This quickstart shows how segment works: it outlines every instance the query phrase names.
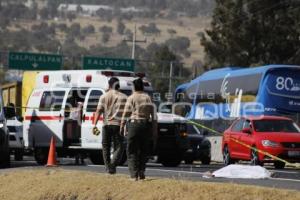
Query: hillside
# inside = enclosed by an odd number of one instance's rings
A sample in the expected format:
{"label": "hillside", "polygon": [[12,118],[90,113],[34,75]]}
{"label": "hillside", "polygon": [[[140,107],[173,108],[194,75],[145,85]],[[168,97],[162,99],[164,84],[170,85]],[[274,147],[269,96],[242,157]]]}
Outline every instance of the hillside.
{"label": "hillside", "polygon": [[[142,19],[124,20],[123,23],[132,33],[136,24],[137,30],[137,40],[142,40],[146,39],[147,43],[137,44],[143,48],[146,48],[150,44],[154,42],[157,43],[163,43],[170,38],[183,37],[187,37],[190,41],[190,46],[188,49],[191,54],[191,57],[185,57],[183,61],[186,63],[186,68],[192,65],[193,61],[203,59],[203,49],[200,43],[200,39],[197,33],[202,32],[209,27],[210,19],[201,17],[193,18],[182,17],[173,21],[165,19]],[[68,20],[59,19],[55,20],[32,21],[24,20],[14,22],[7,28],[11,31],[26,30],[31,31],[33,26],[45,22],[50,26],[52,24],[65,24],[69,27],[76,23],[80,24],[81,28],[91,25],[95,27],[95,32],[90,34],[86,34],[84,40],[76,39],[78,45],[87,49],[96,44],[102,44],[103,46],[112,47],[120,43],[129,36],[124,35],[117,34],[117,20],[113,20],[109,22],[102,20],[96,17],[78,17],[71,22]],[[148,23],[155,23],[157,27],[161,32],[157,35],[143,34],[139,28],[144,25],[150,24]],[[104,33],[98,30],[103,26],[112,27],[112,32],[108,41],[104,43],[102,40]],[[54,38],[58,40],[63,44],[67,37],[67,34],[61,31],[56,31]],[[169,34],[170,30],[173,30],[177,33]],[[131,43],[127,44],[131,47]]]}

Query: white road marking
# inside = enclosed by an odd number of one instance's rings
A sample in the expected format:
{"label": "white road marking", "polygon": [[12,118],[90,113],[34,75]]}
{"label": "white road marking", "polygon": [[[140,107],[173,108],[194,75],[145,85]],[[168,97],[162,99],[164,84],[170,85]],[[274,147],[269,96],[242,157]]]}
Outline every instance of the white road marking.
{"label": "white road marking", "polygon": [[[206,173],[201,172],[185,171],[172,170],[158,169],[147,168],[147,171],[157,171],[164,172],[177,173],[194,174],[200,175],[204,175]],[[271,178],[273,177],[266,179],[267,180],[276,180],[281,181],[279,180],[286,181],[300,182],[300,180],[294,179],[278,178]],[[95,167],[99,167],[99,165],[88,165],[86,166]],[[280,171],[272,170],[272,172],[280,172],[284,173],[284,171]],[[119,167],[117,168],[124,169],[128,169],[128,167]],[[285,172],[288,173],[298,173],[296,172]]]}
{"label": "white road marking", "polygon": [[285,173],[290,174],[298,174],[299,172],[283,171],[275,170],[268,170],[271,172]]}
{"label": "white road marking", "polygon": [[155,169],[147,168],[147,171],[157,171],[170,172],[181,173],[194,174],[203,175],[206,173],[200,172],[187,171],[183,171],[171,170],[167,170]]}
{"label": "white road marking", "polygon": [[[194,174],[203,175],[206,173],[200,172],[187,171],[171,170],[161,169],[157,169],[149,168],[149,167],[145,170],[148,171],[159,171],[164,172],[177,173],[181,173]],[[95,167],[99,167],[99,165],[88,165],[86,166]],[[128,169],[128,167],[117,167],[120,169]]]}
{"label": "white road marking", "polygon": [[279,178],[272,178],[272,177],[268,179],[272,180],[276,180],[289,181],[296,182],[300,182],[300,180],[295,179],[291,179]]}

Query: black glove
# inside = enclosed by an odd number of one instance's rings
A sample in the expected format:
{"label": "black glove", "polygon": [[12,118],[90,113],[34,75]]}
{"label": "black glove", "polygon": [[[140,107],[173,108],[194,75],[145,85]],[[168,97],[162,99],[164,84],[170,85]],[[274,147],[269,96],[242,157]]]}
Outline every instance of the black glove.
{"label": "black glove", "polygon": [[94,128],[93,126],[93,130],[91,131],[93,131],[93,135],[97,136],[101,134],[99,133],[101,133],[99,129],[95,126]]}

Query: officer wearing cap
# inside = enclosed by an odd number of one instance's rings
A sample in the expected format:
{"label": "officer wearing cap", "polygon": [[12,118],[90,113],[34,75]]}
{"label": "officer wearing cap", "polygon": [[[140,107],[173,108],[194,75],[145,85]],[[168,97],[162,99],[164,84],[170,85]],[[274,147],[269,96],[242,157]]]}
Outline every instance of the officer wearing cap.
{"label": "officer wearing cap", "polygon": [[[143,80],[139,78],[133,81],[133,88],[134,90],[132,95],[128,97],[125,107],[122,119],[121,126],[121,130],[122,132],[126,122],[128,120],[127,126],[128,132],[127,139],[127,151],[128,165],[130,173],[131,180],[145,179],[145,173],[147,158],[149,151],[150,144],[152,135],[151,131],[152,125],[156,120],[155,113],[155,106],[152,102],[150,97],[143,91],[144,89]],[[124,132],[125,136],[127,133]]]}
{"label": "officer wearing cap", "polygon": [[[127,96],[120,92],[119,91],[120,86],[118,78],[112,77],[109,81],[109,89],[105,94],[100,97],[99,103],[96,111],[95,118],[93,123],[95,126],[93,130],[94,134],[98,135],[99,133],[96,127],[97,122],[101,114],[103,114],[103,120],[102,139],[103,157],[107,172],[110,174],[116,174],[116,167],[119,163],[122,156],[124,150],[123,145],[123,137],[120,133],[120,124],[124,107],[126,102]],[[113,144],[114,150],[113,154],[113,158],[111,160],[111,146]]]}

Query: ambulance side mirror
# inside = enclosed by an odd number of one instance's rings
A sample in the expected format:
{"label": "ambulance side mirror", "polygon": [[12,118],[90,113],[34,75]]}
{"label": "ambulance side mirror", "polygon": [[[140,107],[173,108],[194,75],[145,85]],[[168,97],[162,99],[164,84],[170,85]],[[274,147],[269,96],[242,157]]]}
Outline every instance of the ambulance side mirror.
{"label": "ambulance side mirror", "polygon": [[12,118],[16,116],[15,108],[13,107],[4,107],[4,113],[6,118],[8,119]]}

